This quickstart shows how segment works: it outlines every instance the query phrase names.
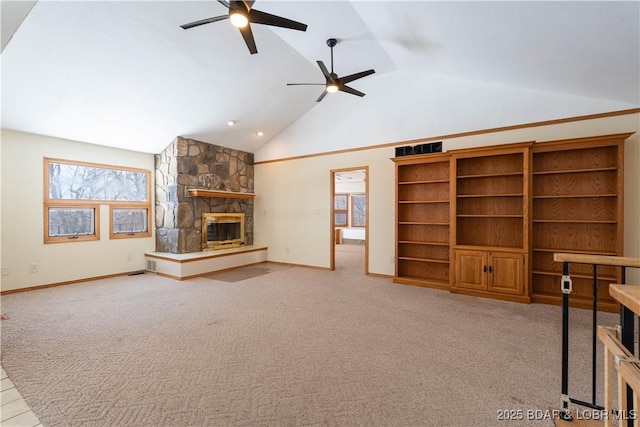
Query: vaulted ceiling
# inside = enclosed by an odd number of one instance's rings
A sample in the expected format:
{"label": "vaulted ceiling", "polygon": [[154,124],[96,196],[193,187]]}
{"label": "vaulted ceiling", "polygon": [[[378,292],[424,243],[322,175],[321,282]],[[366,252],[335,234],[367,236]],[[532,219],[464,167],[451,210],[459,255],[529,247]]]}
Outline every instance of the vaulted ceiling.
{"label": "vaulted ceiling", "polygon": [[[306,32],[252,24],[258,52],[251,56],[238,30],[225,20],[183,31],[182,24],[226,13],[226,8],[217,1],[61,1],[15,2],[2,0],[2,127],[28,132],[152,153],[160,152],[178,135],[254,153],[313,109],[343,102],[355,109],[363,99],[344,93],[332,94],[316,103],[323,86],[285,86],[297,82],[325,82],[316,60],[331,66],[327,38],[339,39],[334,51],[335,72],[342,76],[374,67],[377,73],[349,84],[369,94],[377,80],[392,92],[394,84],[406,91],[413,83],[402,77],[419,73],[422,79],[446,77],[585,98],[619,109],[640,107],[640,1],[499,2],[417,1],[256,1],[253,8],[308,24]],[[446,94],[436,101],[445,111],[448,107]],[[349,126],[338,121],[325,126]]]}

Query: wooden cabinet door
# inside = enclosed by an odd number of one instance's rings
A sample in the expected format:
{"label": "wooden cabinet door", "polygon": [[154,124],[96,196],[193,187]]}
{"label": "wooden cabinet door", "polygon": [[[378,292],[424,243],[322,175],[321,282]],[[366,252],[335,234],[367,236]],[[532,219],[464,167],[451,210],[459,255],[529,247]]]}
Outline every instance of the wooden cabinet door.
{"label": "wooden cabinet door", "polygon": [[488,259],[488,264],[490,267],[488,285],[488,290],[495,292],[522,295],[524,287],[524,258],[523,254],[515,253],[506,253],[494,252],[489,254]]}
{"label": "wooden cabinet door", "polygon": [[456,271],[455,286],[461,288],[481,290],[487,290],[487,253],[482,251],[477,251],[457,250],[455,253],[455,265]]}

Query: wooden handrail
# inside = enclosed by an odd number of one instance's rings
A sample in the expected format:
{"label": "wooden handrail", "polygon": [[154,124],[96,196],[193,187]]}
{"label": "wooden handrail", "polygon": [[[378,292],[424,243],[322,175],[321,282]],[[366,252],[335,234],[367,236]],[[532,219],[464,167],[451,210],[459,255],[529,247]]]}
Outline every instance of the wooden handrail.
{"label": "wooden handrail", "polygon": [[[632,352],[623,345],[617,333],[608,328],[598,325],[598,336],[604,345],[604,362],[605,400],[605,427],[612,427],[613,413],[613,378],[611,370],[612,363],[617,371],[618,399],[620,414],[624,417],[629,417],[634,420],[634,427],[638,427],[639,423],[637,413],[631,414],[629,408],[627,385],[633,390],[633,403],[631,407],[637,410],[640,405],[640,368]],[[610,295],[620,303],[636,314],[640,313],[640,286],[620,284],[610,284],[609,289]]]}
{"label": "wooden handrail", "polygon": [[553,258],[555,262],[569,262],[587,264],[633,267],[640,268],[640,258],[624,257],[617,256],[597,255],[578,254],[570,253],[554,253]]}
{"label": "wooden handrail", "polygon": [[605,427],[611,427],[615,418],[613,415],[613,381],[611,369],[613,363],[618,374],[618,395],[619,413],[623,419],[629,418],[634,419],[634,426],[638,427],[638,418],[636,414],[631,414],[628,410],[626,387],[628,384],[633,390],[633,408],[638,408],[638,398],[640,391],[640,369],[634,361],[634,356],[624,347],[615,334],[609,329],[602,326],[598,326],[598,337],[603,342],[605,351],[604,358],[605,405]]}
{"label": "wooden handrail", "polygon": [[640,315],[640,286],[621,284],[609,284],[609,292],[612,298],[613,298],[632,311],[637,315]]}

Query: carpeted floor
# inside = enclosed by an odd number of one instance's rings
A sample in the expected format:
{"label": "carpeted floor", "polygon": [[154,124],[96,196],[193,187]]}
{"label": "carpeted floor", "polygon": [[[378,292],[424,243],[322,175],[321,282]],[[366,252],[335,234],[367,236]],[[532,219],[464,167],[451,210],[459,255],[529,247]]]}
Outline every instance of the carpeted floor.
{"label": "carpeted floor", "polygon": [[[560,307],[520,304],[455,295],[436,290],[392,284],[391,280],[364,276],[362,251],[345,251],[336,256],[335,272],[263,263],[239,280],[218,280],[213,276],[180,282],[150,274],[103,280],[2,296],[2,311],[10,317],[2,322],[1,364],[43,424],[50,426],[553,426],[551,420],[497,420],[504,411],[543,411],[560,404]],[[574,397],[590,400],[590,311],[571,310],[572,352],[570,394]],[[601,314],[602,324],[616,324],[617,315]]]}

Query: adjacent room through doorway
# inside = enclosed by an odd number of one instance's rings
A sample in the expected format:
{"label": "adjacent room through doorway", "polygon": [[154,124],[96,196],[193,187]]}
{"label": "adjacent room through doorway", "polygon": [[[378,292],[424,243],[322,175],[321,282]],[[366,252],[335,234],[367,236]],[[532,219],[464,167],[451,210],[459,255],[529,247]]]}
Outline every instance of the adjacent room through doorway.
{"label": "adjacent room through doorway", "polygon": [[368,167],[354,167],[354,168],[335,170],[331,171],[332,190],[331,211],[332,220],[331,229],[331,268],[342,270],[346,269],[368,273],[368,185],[367,181]]}

